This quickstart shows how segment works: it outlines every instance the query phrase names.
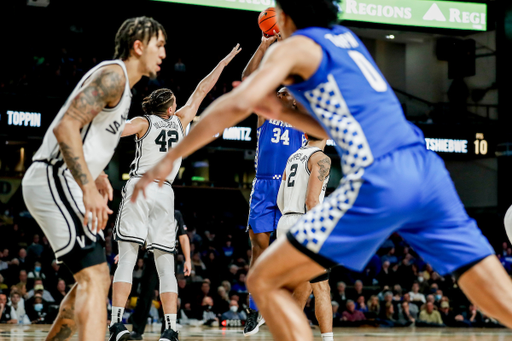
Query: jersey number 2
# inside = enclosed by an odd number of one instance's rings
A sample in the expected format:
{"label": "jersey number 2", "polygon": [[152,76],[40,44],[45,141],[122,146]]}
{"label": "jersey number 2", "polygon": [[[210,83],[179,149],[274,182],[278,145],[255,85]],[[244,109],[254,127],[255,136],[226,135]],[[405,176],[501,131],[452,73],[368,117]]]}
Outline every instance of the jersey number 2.
{"label": "jersey number 2", "polygon": [[177,143],[179,139],[178,135],[179,136],[177,131],[173,130],[168,131],[164,130],[163,129],[155,140],[155,143],[160,146],[159,152],[167,152],[169,148],[170,150],[172,147],[172,143]]}
{"label": "jersey number 2", "polygon": [[292,178],[296,175],[298,167],[298,164],[293,164],[290,168],[290,173],[287,184],[288,187],[294,187],[295,181],[294,179],[292,182]]}

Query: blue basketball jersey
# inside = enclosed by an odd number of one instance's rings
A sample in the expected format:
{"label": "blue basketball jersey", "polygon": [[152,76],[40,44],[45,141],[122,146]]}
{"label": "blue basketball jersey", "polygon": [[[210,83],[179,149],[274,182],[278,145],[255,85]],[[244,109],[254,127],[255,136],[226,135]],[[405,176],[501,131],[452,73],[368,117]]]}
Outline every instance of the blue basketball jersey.
{"label": "blue basketball jersey", "polygon": [[263,125],[258,128],[257,133],[258,138],[255,162],[256,174],[256,179],[273,179],[280,180],[286,165],[288,158],[302,146],[305,138],[303,133],[293,128],[288,124],[277,120],[266,120]]}
{"label": "blue basketball jersey", "polygon": [[329,28],[312,27],[296,31],[293,35],[302,35],[315,41],[323,49],[323,56],[320,66],[310,79],[287,87],[296,99],[306,107],[320,123],[336,143],[337,150],[342,160],[343,173],[347,175],[372,164],[374,160],[401,147],[417,144],[425,144],[420,130],[407,122],[403,113],[402,108],[392,89],[384,78],[367,50],[355,34],[342,25]]}

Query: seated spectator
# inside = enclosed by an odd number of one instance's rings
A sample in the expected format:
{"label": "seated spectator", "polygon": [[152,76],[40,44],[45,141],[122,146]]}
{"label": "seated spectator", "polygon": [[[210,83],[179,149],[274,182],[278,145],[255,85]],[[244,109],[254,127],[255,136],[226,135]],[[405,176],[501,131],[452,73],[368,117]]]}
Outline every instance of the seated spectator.
{"label": "seated spectator", "polygon": [[360,296],[364,296],[366,300],[366,291],[363,286],[363,282],[360,280],[356,280],[354,284],[354,288],[352,290],[348,292],[348,296],[350,300],[356,301]]}
{"label": "seated spectator", "polygon": [[366,318],[362,312],[355,310],[355,304],[353,300],[348,300],[346,304],[346,308],[347,310],[342,313],[342,321],[353,322],[365,321],[367,319]]}
{"label": "seated spectator", "polygon": [[407,302],[408,304],[408,308],[411,315],[415,320],[418,318],[419,314],[419,309],[418,305],[411,302],[410,295],[409,293],[405,293],[402,300],[403,302]]}
{"label": "seated spectator", "polygon": [[367,306],[368,312],[364,315],[368,318],[375,318],[380,315],[380,305],[378,297],[376,295],[372,295],[374,296],[371,296],[367,303]]}
{"label": "seated spectator", "polygon": [[15,286],[16,290],[23,296],[25,296],[27,292],[27,284],[28,276],[26,271],[25,270],[21,270],[19,274],[19,281]]}
{"label": "seated spectator", "polygon": [[247,290],[245,282],[246,281],[246,277],[245,270],[244,272],[243,270],[238,273],[238,277],[236,283],[235,281],[232,287],[232,291],[240,294],[241,293],[247,293]]}
{"label": "seated spectator", "polygon": [[428,327],[445,327],[445,326],[441,317],[440,313],[436,310],[434,308],[434,303],[432,302],[427,302],[426,305],[426,309],[421,311],[418,320],[421,324],[416,323],[417,326]]}
{"label": "seated spectator", "polygon": [[19,262],[19,265],[20,269],[25,269],[26,271],[26,261],[27,253],[26,249],[22,248],[21,248],[18,253],[18,257],[17,258]]}
{"label": "seated spectator", "polygon": [[201,256],[199,252],[195,252],[191,258],[192,268],[195,272],[196,276],[199,276],[204,278],[206,267],[202,260],[201,261]]}
{"label": "seated spectator", "polygon": [[340,320],[342,316],[339,311],[339,303],[336,301],[332,301],[331,303],[333,314],[333,320]]}
{"label": "seated spectator", "polygon": [[381,287],[394,285],[395,281],[396,275],[392,268],[391,268],[389,260],[387,260],[382,262],[382,267],[379,273],[377,274],[376,279],[378,283]]}
{"label": "seated spectator", "polygon": [[222,251],[223,255],[227,260],[231,259],[234,253],[234,249],[232,245],[232,241],[231,238],[230,238],[225,241],[225,245],[222,247]]}
{"label": "seated spectator", "polygon": [[54,291],[52,296],[55,300],[55,305],[60,305],[60,304],[68,292],[69,290],[64,280],[63,279],[59,279],[56,287]]}
{"label": "seated spectator", "polygon": [[402,289],[400,285],[401,284],[395,284],[393,288],[393,301],[402,301]]}
{"label": "seated spectator", "polygon": [[219,286],[217,289],[217,292],[214,298],[214,304],[216,308],[215,312],[220,314],[230,309],[230,300],[228,294],[223,286]]}
{"label": "seated spectator", "polygon": [[187,279],[181,274],[177,276],[178,288],[179,296],[183,303],[183,307],[186,303],[192,303],[193,299],[193,295],[192,290],[188,284]]}
{"label": "seated spectator", "polygon": [[44,280],[46,279],[46,277],[44,273],[42,273],[42,264],[38,261],[37,260],[34,264],[34,267],[28,273],[28,279],[33,279],[40,278]]}
{"label": "seated spectator", "polygon": [[239,306],[237,301],[235,300],[231,300],[229,306],[229,310],[227,311],[221,315],[221,321],[226,320],[245,320],[248,318],[247,317],[244,311],[239,312]]}
{"label": "seated spectator", "polygon": [[34,281],[34,288],[29,291],[26,298],[29,299],[36,295],[35,294],[39,293],[45,301],[51,303],[55,302],[54,298],[53,297],[50,293],[49,291],[45,290],[43,283],[43,280],[40,278],[36,278]]}
{"label": "seated spectator", "polygon": [[18,317],[17,317],[15,309],[11,306],[7,304],[7,295],[2,293],[1,295],[0,293],[0,323],[15,324],[19,323],[18,322]]}
{"label": "seated spectator", "polygon": [[43,253],[44,249],[43,245],[40,244],[40,238],[38,234],[33,235],[33,241],[31,245],[27,248],[27,257],[28,257],[33,260],[38,259],[41,255]]}
{"label": "seated spectator", "polygon": [[408,304],[410,303],[404,300],[398,306],[398,318],[397,322],[405,326],[406,326],[410,325],[414,323],[416,319],[412,316],[410,309],[411,305],[417,308],[417,306]]}
{"label": "seated spectator", "polygon": [[445,301],[443,301],[440,306],[439,311],[442,318],[444,324],[449,327],[471,327],[471,323],[469,321],[465,321],[463,316],[460,314],[456,314],[451,311],[449,303]]}
{"label": "seated spectator", "polygon": [[469,321],[472,327],[483,327],[484,325],[484,318],[483,314],[479,312],[477,306],[471,303],[467,311],[463,312],[462,315],[465,318],[463,319]]}
{"label": "seated spectator", "polygon": [[422,311],[426,309],[426,304],[430,302],[434,304],[434,310],[438,310],[437,306],[435,304],[435,299],[434,295],[430,294],[426,296],[426,303],[424,304],[420,307],[420,311]]}
{"label": "seated spectator", "polygon": [[345,292],[346,288],[346,284],[343,282],[338,282],[336,292],[333,293],[333,300],[337,302],[339,305],[340,306],[346,306],[347,297]]}
{"label": "seated spectator", "polygon": [[393,246],[388,252],[388,253],[381,257],[382,262],[389,261],[390,264],[393,265],[397,263],[398,263],[398,259],[395,254],[395,249]]}
{"label": "seated spectator", "polygon": [[48,312],[48,308],[47,304],[40,293],[36,293],[31,301],[30,307],[27,308],[27,314],[32,324],[47,324],[52,322],[50,321],[46,321],[46,317]]}
{"label": "seated spectator", "polygon": [[3,251],[0,251],[0,271],[4,271],[8,269],[9,265],[7,261],[4,261],[3,256],[4,255]]}
{"label": "seated spectator", "polygon": [[30,324],[31,322],[27,314],[26,313],[25,308],[24,301],[20,294],[16,291],[12,291],[10,295],[10,306],[15,310],[17,318],[19,324]]}
{"label": "seated spectator", "polygon": [[414,282],[412,286],[411,292],[409,292],[410,297],[411,301],[416,302],[414,301],[419,301],[423,303],[426,303],[426,300],[425,295],[419,292],[420,287],[418,282]]}
{"label": "seated spectator", "polygon": [[203,320],[205,325],[211,325],[215,322],[218,322],[218,318],[216,314],[214,313],[213,309],[214,303],[212,298],[208,296],[207,296],[203,298],[201,306],[203,307],[202,320]]}
{"label": "seated spectator", "polygon": [[365,302],[365,297],[361,295],[357,300],[356,303],[356,310],[360,311],[364,313],[367,313],[368,311],[368,309]]}

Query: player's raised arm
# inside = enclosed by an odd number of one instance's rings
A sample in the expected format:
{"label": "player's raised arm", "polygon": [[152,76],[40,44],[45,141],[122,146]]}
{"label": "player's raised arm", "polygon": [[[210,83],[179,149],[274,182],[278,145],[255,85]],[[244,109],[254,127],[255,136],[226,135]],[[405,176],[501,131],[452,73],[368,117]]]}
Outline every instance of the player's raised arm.
{"label": "player's raised arm", "polygon": [[139,138],[144,135],[147,130],[149,126],[149,124],[148,120],[144,117],[142,117],[138,116],[126,122],[125,125],[124,129],[121,135],[121,137],[131,136],[132,135],[137,134],[138,139]]}
{"label": "player's raised arm", "polygon": [[211,73],[204,78],[198,85],[193,93],[190,97],[185,105],[176,112],[176,114],[181,121],[184,128],[193,120],[196,115],[200,105],[206,96],[216,84],[225,67],[229,64],[234,57],[241,51],[240,44],[237,44],[227,56],[221,60]]}
{"label": "player's raised arm", "polygon": [[[250,115],[254,108],[271,94],[275,97],[275,88],[282,84],[291,75],[297,75],[305,79],[313,75],[321,61],[322,55],[321,48],[308,39],[300,37],[294,37],[271,48],[266,55],[262,64],[254,73],[231,92],[219,98],[206,109],[202,119],[180,143],[168,153],[164,159],[151,170],[145,174],[135,187],[132,199],[135,203],[139,191],[144,189],[150,182],[156,179],[162,180],[171,172],[173,163],[176,159],[189,155],[214,139],[214,135],[234,125]],[[312,118],[305,126],[294,125],[299,129],[307,131],[314,124],[322,130],[321,126]],[[311,131],[312,135],[318,136],[315,132]]]}
{"label": "player's raised arm", "polygon": [[86,212],[83,225],[87,225],[90,211],[92,215],[93,230],[96,230],[95,219],[98,218],[97,228],[104,228],[108,219],[108,214],[112,213],[104,199],[100,194],[85,161],[82,141],[80,130],[106,107],[113,107],[118,104],[124,91],[126,81],[122,68],[116,65],[102,67],[94,73],[91,78],[72,101],[71,105],[61,120],[53,130],[55,136],[58,142],[62,156],[68,168],[83,192],[83,198]]}
{"label": "player's raised arm", "polygon": [[277,34],[273,36],[267,36],[263,33],[261,40],[261,42],[257,49],[251,58],[249,62],[243,71],[242,76],[242,81],[248,77],[255,71],[256,71],[261,63],[264,56],[269,47],[273,43],[277,40]]}
{"label": "player's raised arm", "polygon": [[319,152],[312,155],[308,163],[308,168],[310,169],[311,175],[309,178],[306,197],[306,207],[308,211],[315,207],[315,206],[319,204],[319,198],[323,188],[324,182],[328,177],[330,173],[331,164],[331,160],[328,156],[321,152]]}

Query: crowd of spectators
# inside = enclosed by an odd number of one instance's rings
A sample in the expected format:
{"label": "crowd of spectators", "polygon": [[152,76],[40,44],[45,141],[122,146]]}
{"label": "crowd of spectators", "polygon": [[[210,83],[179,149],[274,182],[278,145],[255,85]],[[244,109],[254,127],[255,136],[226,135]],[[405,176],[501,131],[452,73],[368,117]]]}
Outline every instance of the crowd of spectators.
{"label": "crowd of spectators", "polygon": [[[482,313],[477,306],[470,304],[452,276],[441,276],[418,256],[398,235],[394,234],[382,246],[363,272],[357,273],[341,267],[334,268],[331,275],[333,322],[335,326],[350,327],[366,325],[392,327],[420,326],[425,327],[502,327],[498,322]],[[201,323],[216,326],[226,321],[246,320],[245,309],[248,304],[248,292],[245,284],[250,262],[250,246],[243,221],[238,221],[225,212],[222,216],[184,211],[184,217],[188,228],[187,233],[191,242],[192,270],[190,278],[183,275],[184,257],[180,252],[176,257],[176,267],[179,295],[178,319],[181,324]],[[30,224],[31,219],[25,218],[18,223],[0,223],[0,230],[3,237],[0,246],[0,323],[51,323],[57,314],[59,304],[75,282],[66,267],[57,263],[47,239],[36,226]],[[145,251],[141,250],[133,275],[133,287],[123,318],[124,322],[129,323],[138,297],[144,268],[148,260]],[[115,270],[116,243],[112,239],[112,224],[106,231],[106,250],[108,263],[112,274]],[[503,243],[503,249],[496,253],[507,271],[511,270],[512,250],[507,243]],[[150,315],[153,322],[159,322],[163,316],[158,291],[156,289]],[[314,297],[310,296],[304,312],[312,324],[316,324]],[[107,307],[111,307],[110,298]]]}

